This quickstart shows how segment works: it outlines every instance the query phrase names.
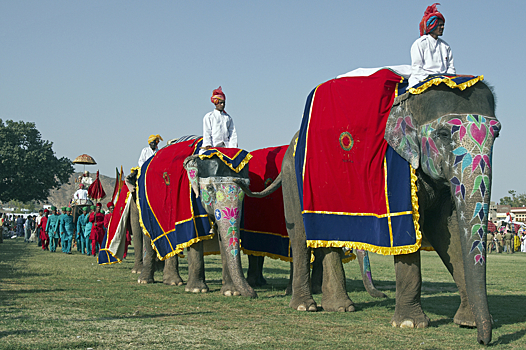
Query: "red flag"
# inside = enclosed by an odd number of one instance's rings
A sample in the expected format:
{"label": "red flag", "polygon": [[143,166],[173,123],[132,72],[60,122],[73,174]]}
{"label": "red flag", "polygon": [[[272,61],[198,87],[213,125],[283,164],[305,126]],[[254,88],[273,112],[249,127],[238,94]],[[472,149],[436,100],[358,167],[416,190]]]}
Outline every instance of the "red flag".
{"label": "red flag", "polygon": [[103,199],[106,195],[103,188],[102,184],[99,178],[99,171],[97,171],[97,174],[96,179],[90,186],[88,190],[88,194],[92,199],[96,199],[98,200]]}

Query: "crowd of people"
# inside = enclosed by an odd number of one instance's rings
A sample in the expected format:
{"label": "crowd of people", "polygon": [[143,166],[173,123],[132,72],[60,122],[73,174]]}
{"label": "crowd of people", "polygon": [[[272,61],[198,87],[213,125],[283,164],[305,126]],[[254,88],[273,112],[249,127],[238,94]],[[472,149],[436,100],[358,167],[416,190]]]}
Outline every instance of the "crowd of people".
{"label": "crowd of people", "polygon": [[489,232],[487,235],[487,251],[489,255],[493,252],[500,253],[506,253],[511,254],[515,252],[526,252],[526,229],[521,227],[519,230],[515,231],[515,225],[510,223],[504,223],[494,232]]}
{"label": "crowd of people", "polygon": [[41,209],[36,217],[31,215],[25,219],[20,215],[13,215],[3,214],[0,218],[0,230],[3,236],[14,238],[19,237],[24,237],[24,242],[28,243],[35,242],[45,251],[56,252],[59,247],[64,254],[72,254],[72,249],[76,246],[77,251],[88,256],[97,256],[105,234],[107,232],[114,206],[113,202],[109,202],[107,206],[108,210],[105,214],[102,210],[102,204],[98,203],[90,207],[86,206],[82,208],[82,212],[74,223],[72,207],[63,207],[59,209],[53,206],[49,209]]}

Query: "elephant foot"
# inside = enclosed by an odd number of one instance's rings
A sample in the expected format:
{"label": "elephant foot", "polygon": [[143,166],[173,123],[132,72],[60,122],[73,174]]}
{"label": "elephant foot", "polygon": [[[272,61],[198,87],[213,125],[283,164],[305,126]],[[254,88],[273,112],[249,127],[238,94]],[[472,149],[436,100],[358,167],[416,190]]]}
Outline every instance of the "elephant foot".
{"label": "elephant foot", "polygon": [[354,312],[355,308],[354,304],[351,299],[347,298],[349,297],[343,297],[345,298],[333,299],[329,299],[329,300],[322,298],[322,305],[321,305],[324,310],[324,311],[333,312]]}
{"label": "elephant foot", "polygon": [[136,266],[135,264],[131,271],[131,273],[136,274],[140,274],[142,270],[142,264],[137,264]]}
{"label": "elephant foot", "polygon": [[461,305],[457,311],[454,317],[454,323],[461,326],[472,327],[476,327],[476,324],[474,316],[469,306],[465,307],[466,306]]}
{"label": "elephant foot", "polygon": [[421,310],[407,311],[403,312],[395,311],[395,314],[391,320],[391,324],[393,327],[408,328],[426,328],[429,326],[430,320],[420,308],[417,308]]}
{"label": "elephant foot", "polygon": [[266,285],[267,283],[266,279],[262,276],[256,277],[249,276],[247,279],[248,284],[252,287],[260,287]]}
{"label": "elephant foot", "polygon": [[168,276],[163,276],[163,283],[167,285],[169,285],[182,286],[184,283],[182,279],[179,275],[170,275]]}
{"label": "elephant foot", "polygon": [[315,301],[311,298],[305,299],[307,300],[301,300],[301,298],[297,298],[293,297],[288,306],[298,311],[306,311],[313,312],[317,311],[317,305]]}
{"label": "elephant foot", "polygon": [[210,290],[204,281],[200,281],[196,283],[192,283],[190,280],[185,287],[185,292],[198,293],[206,293]]}
{"label": "elephant foot", "polygon": [[227,296],[239,296],[242,294],[236,290],[233,285],[230,285],[226,284],[224,285],[223,285],[220,292],[224,295]]}
{"label": "elephant foot", "polygon": [[138,283],[141,284],[145,284],[154,283],[154,279],[152,278],[143,278],[142,276],[138,278]]}

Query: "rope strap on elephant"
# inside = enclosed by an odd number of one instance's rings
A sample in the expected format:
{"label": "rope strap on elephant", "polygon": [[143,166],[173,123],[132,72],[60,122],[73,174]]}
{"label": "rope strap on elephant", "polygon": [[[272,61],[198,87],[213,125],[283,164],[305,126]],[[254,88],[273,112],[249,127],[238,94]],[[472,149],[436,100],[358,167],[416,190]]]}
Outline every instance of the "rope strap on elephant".
{"label": "rope strap on elephant", "polygon": [[416,191],[416,176],[410,165],[391,148],[384,139],[386,123],[399,83],[404,80],[391,70],[383,69],[367,77],[346,77],[331,80],[320,85],[312,91],[307,100],[295,154],[295,164],[308,247],[342,247],[363,249],[386,255],[410,253],[419,250],[421,243],[421,234],[418,223],[418,203]]}

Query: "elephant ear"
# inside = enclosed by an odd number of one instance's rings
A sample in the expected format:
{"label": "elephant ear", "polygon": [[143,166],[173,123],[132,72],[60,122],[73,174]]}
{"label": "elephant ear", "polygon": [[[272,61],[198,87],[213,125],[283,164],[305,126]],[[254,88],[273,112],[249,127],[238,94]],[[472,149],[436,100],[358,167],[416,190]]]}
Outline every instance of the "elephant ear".
{"label": "elephant ear", "polygon": [[196,198],[199,198],[200,186],[199,184],[198,169],[196,161],[196,156],[192,156],[185,159],[183,166],[185,167],[188,177],[190,181],[192,189],[194,192],[196,196]]}
{"label": "elephant ear", "polygon": [[409,162],[414,169],[419,168],[420,152],[420,147],[417,132],[418,126],[410,113],[400,105],[397,105],[392,107],[387,123],[384,138],[393,149],[403,158]]}

